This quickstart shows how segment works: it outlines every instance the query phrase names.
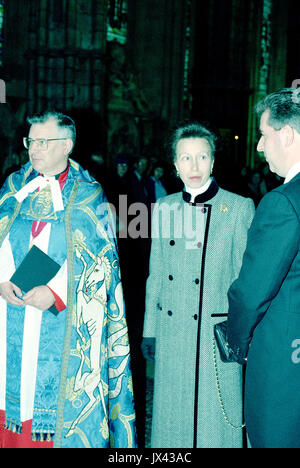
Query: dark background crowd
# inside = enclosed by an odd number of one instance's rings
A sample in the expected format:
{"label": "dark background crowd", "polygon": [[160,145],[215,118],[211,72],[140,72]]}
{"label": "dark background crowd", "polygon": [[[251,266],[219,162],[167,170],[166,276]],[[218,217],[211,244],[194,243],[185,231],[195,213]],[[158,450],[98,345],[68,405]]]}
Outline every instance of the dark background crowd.
{"label": "dark background crowd", "polygon": [[[149,206],[162,196],[177,192],[183,189],[182,181],[177,177],[175,168],[171,162],[154,157],[142,156],[134,158],[126,154],[116,155],[114,167],[107,169],[103,158],[100,154],[91,156],[87,167],[90,172],[101,184],[110,203],[117,207],[120,195],[127,195],[129,203],[142,202]],[[228,168],[222,159],[216,156],[216,164],[213,175],[221,187],[245,197],[251,198],[257,206],[264,195],[278,186],[282,183],[280,177],[270,171],[267,163],[263,161],[254,168],[246,167]]]}

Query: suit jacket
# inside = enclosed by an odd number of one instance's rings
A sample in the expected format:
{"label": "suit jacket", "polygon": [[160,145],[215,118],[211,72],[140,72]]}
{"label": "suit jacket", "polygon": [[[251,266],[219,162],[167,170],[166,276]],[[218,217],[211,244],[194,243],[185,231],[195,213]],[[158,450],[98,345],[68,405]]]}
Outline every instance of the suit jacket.
{"label": "suit jacket", "polygon": [[248,241],[239,278],[234,282],[229,291],[228,341],[231,347],[243,357],[248,356],[246,375],[245,402],[245,418],[250,441],[253,447],[266,448],[275,448],[300,447],[300,361],[299,357],[300,337],[300,254],[299,250],[300,228],[300,173],[288,183],[277,188],[265,196],[259,205],[248,235]]}

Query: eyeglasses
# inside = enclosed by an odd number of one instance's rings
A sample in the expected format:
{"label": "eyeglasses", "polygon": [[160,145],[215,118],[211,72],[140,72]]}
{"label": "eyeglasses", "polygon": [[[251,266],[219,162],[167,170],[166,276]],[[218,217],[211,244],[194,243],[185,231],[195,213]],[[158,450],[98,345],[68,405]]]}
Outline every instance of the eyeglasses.
{"label": "eyeglasses", "polygon": [[42,138],[34,139],[26,137],[23,138],[23,143],[26,149],[29,149],[32,144],[35,143],[36,143],[39,149],[43,150],[47,150],[48,148],[48,142],[50,141],[65,140],[68,138],[64,138],[46,139]]}

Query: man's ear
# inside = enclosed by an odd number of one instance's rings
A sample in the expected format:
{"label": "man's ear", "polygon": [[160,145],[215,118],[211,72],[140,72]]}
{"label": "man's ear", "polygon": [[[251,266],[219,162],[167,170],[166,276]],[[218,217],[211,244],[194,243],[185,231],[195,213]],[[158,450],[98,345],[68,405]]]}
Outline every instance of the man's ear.
{"label": "man's ear", "polygon": [[281,130],[281,134],[282,142],[285,147],[288,147],[292,145],[294,141],[295,137],[294,130],[290,125],[285,125]]}
{"label": "man's ear", "polygon": [[64,146],[65,154],[68,155],[72,152],[74,144],[72,140],[70,139],[66,139],[65,142]]}

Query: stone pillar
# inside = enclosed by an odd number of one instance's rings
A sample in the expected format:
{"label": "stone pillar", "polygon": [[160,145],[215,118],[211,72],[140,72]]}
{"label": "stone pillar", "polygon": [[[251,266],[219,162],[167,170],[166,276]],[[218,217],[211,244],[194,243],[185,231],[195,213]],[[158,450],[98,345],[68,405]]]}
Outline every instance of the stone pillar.
{"label": "stone pillar", "polygon": [[270,34],[271,34],[270,22],[271,18],[272,0],[261,0],[260,2],[259,9],[255,8],[251,12],[253,16],[258,18],[258,23],[253,25],[259,33],[254,36],[256,38],[253,49],[253,58],[251,66],[250,81],[250,85],[252,92],[249,97],[248,120],[247,147],[247,157],[246,162],[249,167],[254,167],[258,157],[256,146],[259,138],[258,127],[259,123],[256,115],[254,111],[254,106],[267,92],[269,73]]}
{"label": "stone pillar", "polygon": [[254,167],[261,159],[257,151],[257,145],[259,137],[259,122],[253,108],[257,102],[268,94],[286,86],[291,86],[291,83],[286,83],[287,58],[288,20],[288,10],[287,5],[278,0],[261,0],[259,12],[256,10],[252,12],[259,21],[259,34],[256,34],[256,39],[253,57],[251,72],[251,84],[252,92],[249,98],[248,131],[247,154],[247,165]]}

